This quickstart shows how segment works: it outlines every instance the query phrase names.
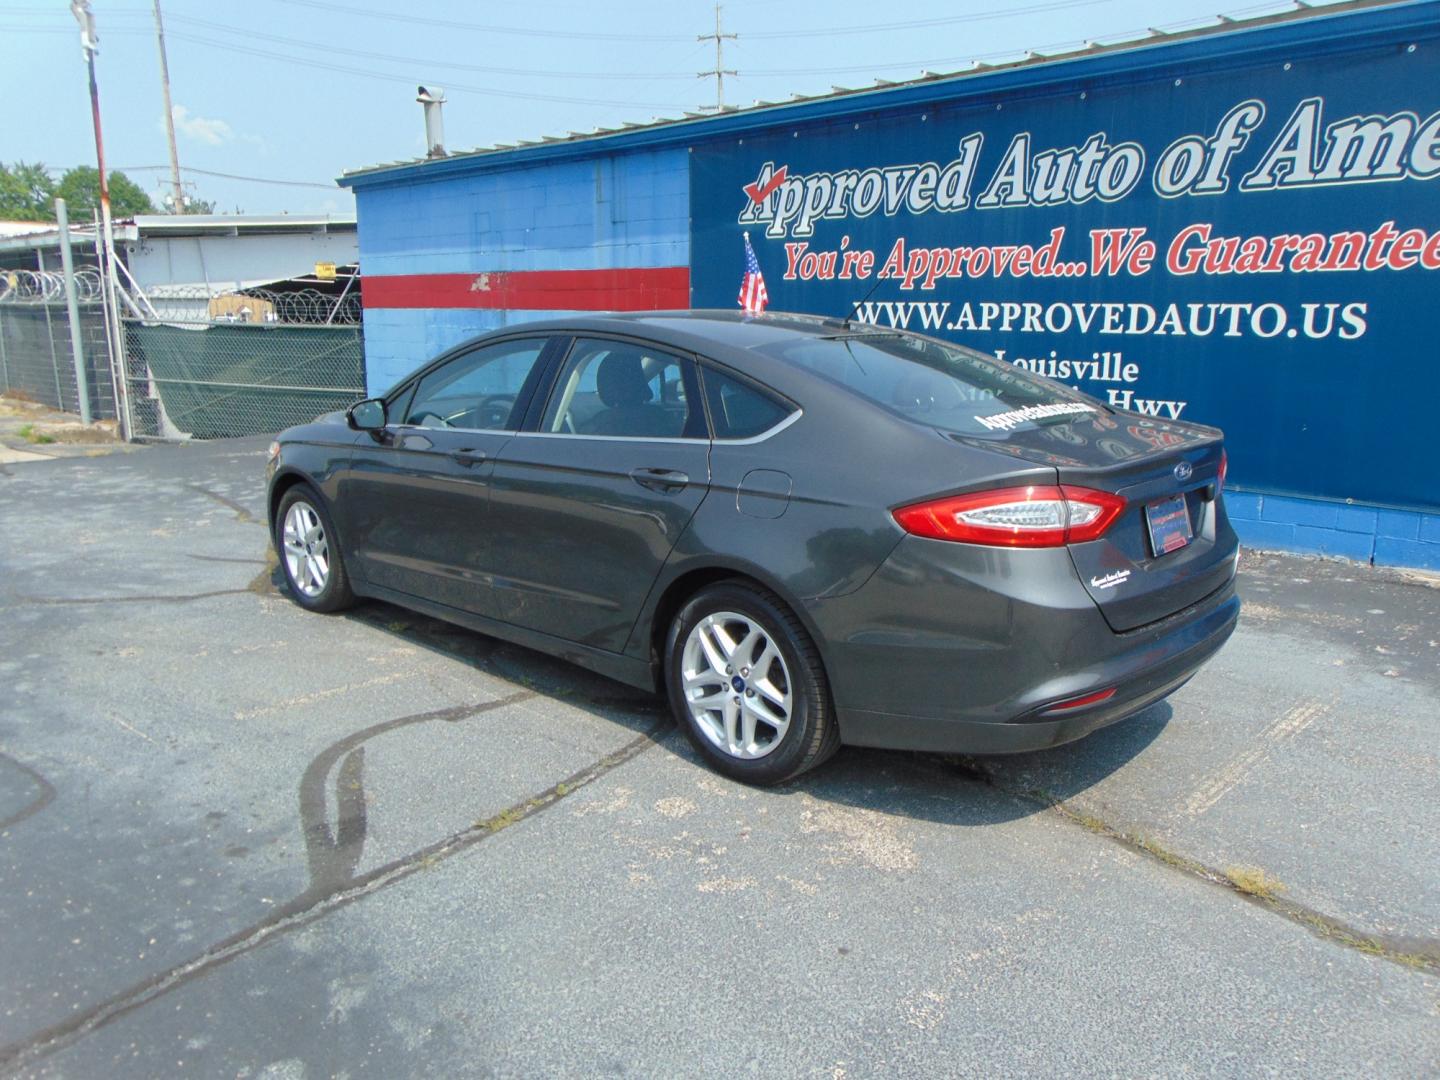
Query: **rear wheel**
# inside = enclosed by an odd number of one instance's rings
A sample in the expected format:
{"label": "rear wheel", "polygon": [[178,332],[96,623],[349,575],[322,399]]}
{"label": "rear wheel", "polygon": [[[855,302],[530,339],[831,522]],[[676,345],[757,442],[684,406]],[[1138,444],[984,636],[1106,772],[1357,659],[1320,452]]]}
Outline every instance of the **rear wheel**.
{"label": "rear wheel", "polygon": [[667,638],[665,664],[667,687],[672,708],[695,747],[716,770],[741,781],[760,785],[780,783],[820,764],[839,747],[838,733],[820,655],[800,622],[773,593],[739,582],[724,582],[699,591],[676,615]]}
{"label": "rear wheel", "polygon": [[277,510],[276,545],[287,583],[294,599],[303,607],[316,612],[334,612],[351,606],[354,601],[334,527],[323,501],[309,485],[299,484],[285,493]]}

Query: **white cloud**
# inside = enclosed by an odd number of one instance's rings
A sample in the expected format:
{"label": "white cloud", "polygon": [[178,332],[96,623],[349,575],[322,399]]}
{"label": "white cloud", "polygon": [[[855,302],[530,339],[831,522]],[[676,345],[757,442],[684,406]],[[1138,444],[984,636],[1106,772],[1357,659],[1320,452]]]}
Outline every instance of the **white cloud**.
{"label": "white cloud", "polygon": [[177,104],[172,107],[172,115],[176,131],[186,137],[208,145],[217,146],[229,141],[234,137],[234,133],[228,123],[219,119],[212,119],[190,114],[189,110],[183,105]]}

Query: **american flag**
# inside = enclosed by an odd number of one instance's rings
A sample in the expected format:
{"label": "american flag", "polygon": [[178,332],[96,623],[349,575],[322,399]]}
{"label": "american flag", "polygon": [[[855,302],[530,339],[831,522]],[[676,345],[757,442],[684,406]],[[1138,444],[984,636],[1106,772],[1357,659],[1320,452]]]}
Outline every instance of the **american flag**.
{"label": "american flag", "polygon": [[745,252],[745,271],[737,301],[747,314],[762,314],[768,303],[768,295],[762,274],[750,241],[748,231],[744,234]]}

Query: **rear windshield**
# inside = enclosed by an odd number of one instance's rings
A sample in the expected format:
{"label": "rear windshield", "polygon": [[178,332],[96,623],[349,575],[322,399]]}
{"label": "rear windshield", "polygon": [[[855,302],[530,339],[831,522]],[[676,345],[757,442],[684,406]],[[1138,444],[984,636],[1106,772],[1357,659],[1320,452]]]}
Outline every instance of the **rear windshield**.
{"label": "rear windshield", "polygon": [[907,418],[951,433],[1001,437],[1007,432],[1057,424],[1098,413],[1100,409],[1091,399],[970,349],[906,335],[859,331],[830,338],[794,339],[761,347],[758,351],[813,372]]}

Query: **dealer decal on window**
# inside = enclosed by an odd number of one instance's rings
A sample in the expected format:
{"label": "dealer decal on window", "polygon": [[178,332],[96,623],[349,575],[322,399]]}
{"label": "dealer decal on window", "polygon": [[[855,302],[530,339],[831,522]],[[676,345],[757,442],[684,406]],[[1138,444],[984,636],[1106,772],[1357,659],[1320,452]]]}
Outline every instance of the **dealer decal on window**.
{"label": "dealer decal on window", "polygon": [[976,421],[993,430],[1008,430],[1028,421],[1062,415],[1093,413],[1098,411],[1094,406],[1077,402],[1068,402],[1045,405],[1030,406],[987,416],[975,416]]}

